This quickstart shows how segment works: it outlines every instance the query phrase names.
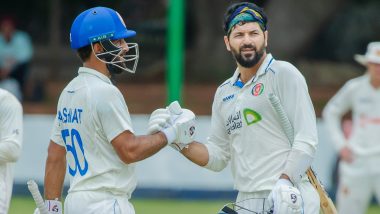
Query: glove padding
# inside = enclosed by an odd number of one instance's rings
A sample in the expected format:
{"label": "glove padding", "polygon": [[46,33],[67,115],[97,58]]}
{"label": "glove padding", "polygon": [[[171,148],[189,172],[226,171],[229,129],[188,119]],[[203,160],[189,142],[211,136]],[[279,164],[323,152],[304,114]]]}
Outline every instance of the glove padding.
{"label": "glove padding", "polygon": [[301,194],[299,190],[295,187],[294,188],[292,184],[289,180],[285,179],[279,179],[269,195],[268,198],[269,203],[271,207],[274,207],[274,214],[302,214],[303,212],[303,203]]}
{"label": "glove padding", "polygon": [[158,109],[154,111],[151,115],[149,120],[149,124],[148,133],[151,134],[161,131],[164,133],[168,140],[169,145],[173,148],[180,151],[187,146],[187,145],[194,140],[195,128],[195,114],[190,110],[186,109],[182,109],[177,101],[173,101],[166,109]]}
{"label": "glove padding", "polygon": [[[48,212],[48,214],[62,214],[62,203],[58,200],[45,200],[45,207],[47,208]],[[33,214],[40,214],[40,210],[37,208],[36,208]]]}

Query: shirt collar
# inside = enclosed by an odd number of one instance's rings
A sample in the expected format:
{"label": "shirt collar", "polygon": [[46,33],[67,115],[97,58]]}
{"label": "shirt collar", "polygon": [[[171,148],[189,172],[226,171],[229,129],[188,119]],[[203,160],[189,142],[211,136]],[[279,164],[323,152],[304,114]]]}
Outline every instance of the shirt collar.
{"label": "shirt collar", "polygon": [[[263,62],[259,68],[256,74],[252,79],[248,81],[249,83],[254,81],[260,76],[265,74],[270,67],[271,63],[275,60],[274,59],[270,53],[268,54],[267,54]],[[243,84],[245,83],[241,82],[240,78],[240,72],[237,67],[231,79],[231,85],[234,86],[241,88],[245,85]]]}
{"label": "shirt collar", "polygon": [[112,84],[111,79],[106,76],[98,71],[90,68],[84,67],[80,67],[78,71],[79,76],[80,75],[83,74],[87,74],[96,76],[97,77],[103,81],[107,83]]}

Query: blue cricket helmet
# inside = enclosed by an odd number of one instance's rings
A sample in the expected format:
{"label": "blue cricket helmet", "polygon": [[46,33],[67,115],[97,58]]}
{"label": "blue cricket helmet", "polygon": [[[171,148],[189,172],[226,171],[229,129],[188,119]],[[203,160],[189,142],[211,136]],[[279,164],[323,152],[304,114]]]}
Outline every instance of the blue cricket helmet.
{"label": "blue cricket helmet", "polygon": [[110,40],[114,40],[132,37],[136,35],[136,32],[132,30],[128,30],[122,18],[119,13],[112,9],[104,7],[94,7],[83,12],[77,16],[72,25],[70,33],[70,40],[72,49],[78,49],[85,46],[89,45],[92,43],[107,39]]}

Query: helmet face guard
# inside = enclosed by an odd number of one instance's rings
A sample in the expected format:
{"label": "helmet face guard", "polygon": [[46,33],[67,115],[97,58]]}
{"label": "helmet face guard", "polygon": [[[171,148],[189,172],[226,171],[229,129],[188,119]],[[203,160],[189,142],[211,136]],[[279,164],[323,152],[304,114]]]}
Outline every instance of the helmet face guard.
{"label": "helmet face guard", "polygon": [[[251,198],[242,201],[231,203],[225,204],[222,208],[218,213],[219,214],[273,214],[273,207],[269,207],[268,202],[266,198]],[[252,200],[256,203],[260,204],[261,209],[257,210],[253,210],[246,208],[243,204],[246,202],[252,202]]]}
{"label": "helmet face guard", "polygon": [[[95,56],[101,61],[106,64],[109,71],[114,74],[119,74],[124,71],[127,71],[131,73],[135,73],[138,61],[139,55],[138,43],[126,43],[128,47],[128,52],[122,47],[115,45],[110,39],[106,40],[99,41],[99,43],[102,47],[104,51],[100,53],[96,53]],[[94,42],[91,45],[93,50]]]}

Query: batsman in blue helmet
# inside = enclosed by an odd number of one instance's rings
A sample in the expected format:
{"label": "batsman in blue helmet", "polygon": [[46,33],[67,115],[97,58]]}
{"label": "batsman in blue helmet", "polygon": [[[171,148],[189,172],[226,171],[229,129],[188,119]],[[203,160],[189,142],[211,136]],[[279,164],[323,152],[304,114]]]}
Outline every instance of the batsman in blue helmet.
{"label": "batsman in blue helmet", "polygon": [[[126,39],[135,36],[136,32],[128,29],[119,13],[112,9],[104,7],[97,7],[86,10],[77,16],[72,25],[70,35],[71,47],[76,50],[84,65],[78,69],[78,74],[63,90],[58,101],[57,112],[51,134],[46,163],[44,184],[45,194],[45,204],[49,214],[62,214],[61,198],[64,179],[66,172],[70,178],[70,187],[64,203],[65,214],[81,214],[85,213],[102,214],[106,213],[135,214],[133,206],[129,201],[137,183],[134,170],[136,162],[152,156],[169,143],[175,141],[181,133],[181,125],[194,119],[194,114],[186,117],[178,116],[182,121],[180,125],[173,124],[167,127],[167,131],[143,136],[135,136],[128,108],[121,92],[112,84],[111,77],[124,71],[135,72],[138,58],[138,45],[133,43],[127,43]],[[34,213],[39,213],[38,208]]]}
{"label": "batsman in blue helmet", "polygon": [[[84,63],[93,51],[97,59],[105,64],[110,74],[118,74],[124,71],[128,71],[134,74],[136,69],[139,55],[137,43],[126,43],[124,39],[136,36],[136,32],[128,29],[119,13],[111,9],[103,7],[92,8],[81,13],[74,21],[71,28],[70,35],[71,48],[77,50],[79,55]],[[129,62],[133,62],[131,69],[127,67],[127,62]]]}

